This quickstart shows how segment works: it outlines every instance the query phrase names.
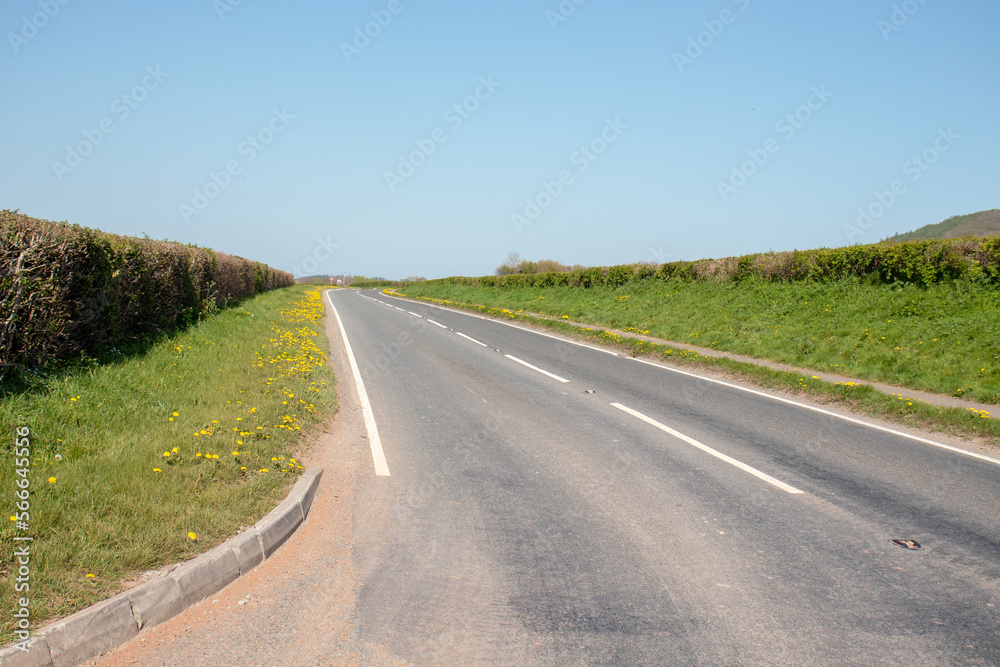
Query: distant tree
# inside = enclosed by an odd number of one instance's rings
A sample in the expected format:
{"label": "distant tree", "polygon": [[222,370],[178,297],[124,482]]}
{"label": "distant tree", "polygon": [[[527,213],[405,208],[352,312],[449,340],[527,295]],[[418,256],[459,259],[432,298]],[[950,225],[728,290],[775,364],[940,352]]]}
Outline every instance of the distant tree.
{"label": "distant tree", "polygon": [[554,260],[548,259],[542,259],[537,264],[537,273],[556,272],[565,272],[570,270],[571,268]]}
{"label": "distant tree", "polygon": [[495,269],[494,273],[497,275],[509,275],[519,272],[519,268],[523,261],[518,252],[510,252],[502,264]]}
{"label": "distant tree", "polygon": [[527,274],[551,272],[566,272],[579,270],[589,268],[578,264],[572,266],[568,266],[554,260],[548,259],[544,259],[537,262],[522,259],[518,253],[512,251],[503,263],[495,269],[495,274],[499,276],[515,274],[519,273],[523,274]]}

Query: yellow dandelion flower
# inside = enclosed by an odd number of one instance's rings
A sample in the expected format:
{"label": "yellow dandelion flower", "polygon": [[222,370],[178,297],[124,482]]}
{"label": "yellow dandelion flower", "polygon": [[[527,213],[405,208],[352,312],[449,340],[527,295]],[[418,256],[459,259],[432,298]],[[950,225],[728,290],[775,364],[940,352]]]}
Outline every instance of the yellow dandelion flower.
{"label": "yellow dandelion flower", "polygon": [[56,483],[57,480],[56,477],[49,477],[48,480],[49,483],[52,484]]}
{"label": "yellow dandelion flower", "polygon": [[188,534],[188,538],[193,541],[197,541],[197,536],[195,532],[189,532]]}
{"label": "yellow dandelion flower", "polygon": [[153,471],[157,473],[161,473],[163,471],[159,468],[154,468]]}

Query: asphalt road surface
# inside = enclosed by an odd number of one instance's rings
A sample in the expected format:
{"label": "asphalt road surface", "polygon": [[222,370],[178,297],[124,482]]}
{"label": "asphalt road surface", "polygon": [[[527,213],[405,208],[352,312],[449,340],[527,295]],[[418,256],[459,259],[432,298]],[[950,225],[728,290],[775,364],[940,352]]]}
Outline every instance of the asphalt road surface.
{"label": "asphalt road surface", "polygon": [[[277,557],[226,591],[117,651],[106,664],[746,665],[1000,664],[1000,460],[974,447],[957,449],[821,409],[495,321],[366,291],[338,290],[327,293],[339,316],[328,317],[351,448],[339,450],[337,470],[324,483],[309,521]],[[341,321],[369,402],[359,396],[341,335]],[[296,576],[281,577],[282,558]],[[263,638],[260,625],[271,623],[275,631]]]}

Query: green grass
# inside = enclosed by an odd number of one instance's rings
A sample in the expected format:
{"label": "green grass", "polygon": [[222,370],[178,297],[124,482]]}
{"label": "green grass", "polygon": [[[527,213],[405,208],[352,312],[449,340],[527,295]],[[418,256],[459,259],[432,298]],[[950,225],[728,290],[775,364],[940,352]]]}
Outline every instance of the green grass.
{"label": "green grass", "polygon": [[399,293],[461,304],[496,315],[530,320],[561,331],[620,345],[638,354],[648,354],[677,362],[716,366],[766,387],[789,389],[847,405],[875,415],[927,428],[944,428],[953,433],[994,438],[1000,435],[1000,420],[984,419],[973,411],[933,407],[920,402],[885,395],[868,387],[848,387],[729,360],[722,360],[623,337],[602,329],[579,330],[569,324],[531,318],[533,313],[751,356],[915,389],[960,396],[994,404],[1000,402],[1000,292],[994,288],[968,285],[900,286],[871,286],[851,279],[830,283],[789,284],[752,280],[725,283],[650,280],[630,282],[618,288],[526,288],[503,290],[444,284],[411,284]]}
{"label": "green grass", "polygon": [[502,290],[441,284],[411,284],[403,291],[408,294],[536,313],[594,325],[649,334],[655,337],[926,391],[962,397],[992,404],[1000,403],[1000,291],[995,287],[967,284],[937,284],[929,287],[869,285],[850,279],[826,283],[787,283],[751,279],[733,282],[636,280],[617,288],[527,288]]}
{"label": "green grass", "polygon": [[[145,354],[108,363],[84,365],[36,380],[31,390],[4,394],[0,400],[0,420],[7,434],[0,466],[0,492],[9,516],[15,512],[14,428],[30,428],[30,528],[26,532],[5,518],[1,527],[5,554],[0,562],[3,615],[0,641],[11,641],[15,597],[29,597],[33,628],[121,591],[121,582],[139,572],[189,558],[224,541],[263,516],[279,502],[302,468],[293,459],[300,430],[332,413],[336,406],[332,372],[325,363],[327,344],[322,325],[323,309],[317,288],[292,287],[259,295],[154,344]],[[15,593],[12,578],[14,536],[32,535],[30,594]]]}

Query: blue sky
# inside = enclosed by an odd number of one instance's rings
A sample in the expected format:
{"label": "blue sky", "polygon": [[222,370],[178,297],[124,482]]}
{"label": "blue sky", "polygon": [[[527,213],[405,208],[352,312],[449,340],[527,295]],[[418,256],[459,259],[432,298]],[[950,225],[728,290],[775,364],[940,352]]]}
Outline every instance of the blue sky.
{"label": "blue sky", "polygon": [[139,3],[108,0],[7,0],[0,10],[0,74],[4,83],[0,207],[122,234],[195,243],[303,274],[348,272],[391,277],[489,274],[513,250],[524,257],[590,265],[667,261],[870,242],[955,215],[998,207],[1000,4],[992,0],[846,0],[836,3],[736,0],[694,3],[623,0],[456,1],[384,0],[345,3],[182,0]]}

